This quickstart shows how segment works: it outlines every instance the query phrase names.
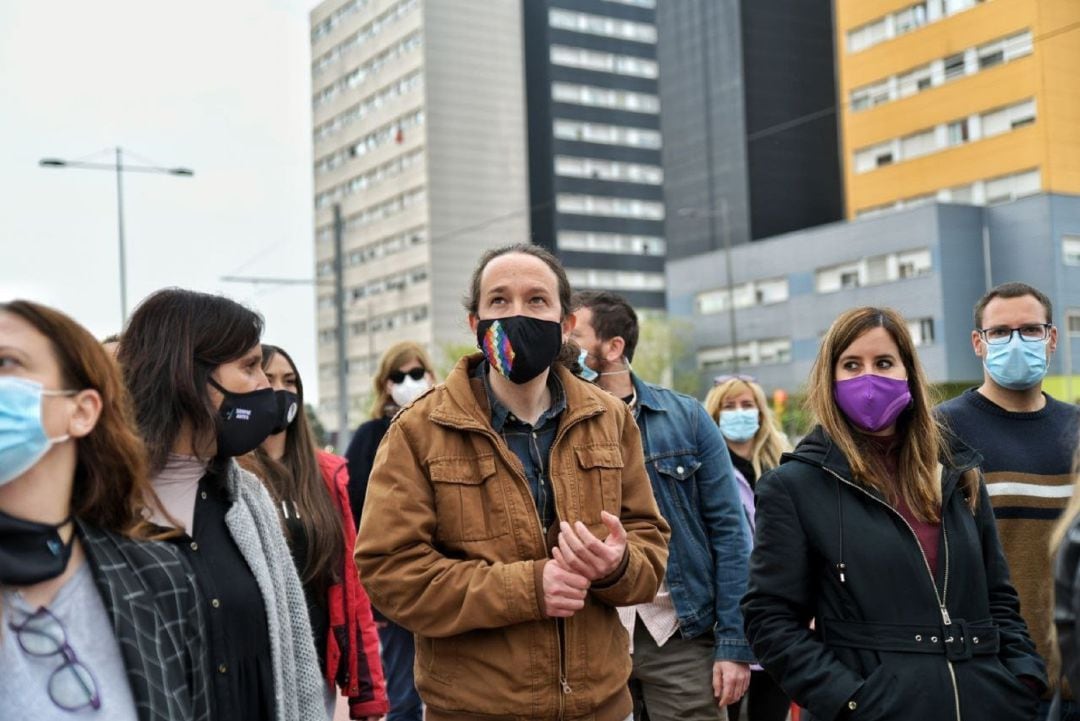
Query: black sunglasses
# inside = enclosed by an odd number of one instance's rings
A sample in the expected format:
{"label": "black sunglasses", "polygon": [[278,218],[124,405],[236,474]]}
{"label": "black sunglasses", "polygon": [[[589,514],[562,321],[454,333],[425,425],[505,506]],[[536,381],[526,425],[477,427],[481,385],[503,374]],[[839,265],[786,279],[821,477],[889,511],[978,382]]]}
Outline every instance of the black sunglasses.
{"label": "black sunglasses", "polygon": [[405,372],[397,370],[391,371],[388,375],[389,380],[396,385],[402,383],[407,376],[417,381],[421,380],[428,371],[423,367],[417,367]]}

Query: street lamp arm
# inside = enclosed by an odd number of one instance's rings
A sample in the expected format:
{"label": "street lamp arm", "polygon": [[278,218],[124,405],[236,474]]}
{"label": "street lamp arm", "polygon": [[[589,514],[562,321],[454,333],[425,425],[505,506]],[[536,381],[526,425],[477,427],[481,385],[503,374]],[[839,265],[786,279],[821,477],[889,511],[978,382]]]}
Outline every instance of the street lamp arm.
{"label": "street lamp arm", "polygon": [[150,166],[120,165],[113,163],[99,163],[79,161],[68,161],[52,158],[44,158],[39,161],[40,167],[51,167],[85,169],[115,171],[119,170],[123,172],[131,171],[135,172],[156,173],[173,175],[185,177],[190,177],[194,175],[193,170],[180,167],[170,168]]}

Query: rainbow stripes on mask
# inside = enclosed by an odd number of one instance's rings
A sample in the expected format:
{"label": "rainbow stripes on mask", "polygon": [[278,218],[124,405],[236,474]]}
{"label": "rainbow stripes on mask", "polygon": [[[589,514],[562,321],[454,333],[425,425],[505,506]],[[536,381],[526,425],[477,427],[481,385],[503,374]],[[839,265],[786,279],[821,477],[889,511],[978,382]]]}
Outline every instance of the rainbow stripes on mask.
{"label": "rainbow stripes on mask", "polygon": [[483,352],[489,363],[501,374],[505,377],[509,377],[512,371],[515,355],[508,336],[500,322],[496,320],[488,329],[483,338]]}

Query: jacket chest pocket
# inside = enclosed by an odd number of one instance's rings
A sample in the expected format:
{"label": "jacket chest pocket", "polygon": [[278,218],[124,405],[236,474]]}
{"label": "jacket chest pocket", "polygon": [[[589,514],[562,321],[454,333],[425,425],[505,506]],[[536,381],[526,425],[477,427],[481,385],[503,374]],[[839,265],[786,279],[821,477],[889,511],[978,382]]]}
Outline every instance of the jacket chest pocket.
{"label": "jacket chest pocket", "polygon": [[583,446],[575,448],[575,455],[578,467],[579,478],[578,482],[581,520],[587,524],[602,524],[600,514],[603,509],[617,516],[621,516],[622,475],[624,463],[620,446],[616,443]]}
{"label": "jacket chest pocket", "polygon": [[508,533],[508,525],[505,502],[501,485],[496,476],[496,468],[493,455],[486,454],[474,457],[446,457],[432,459],[429,464],[429,472],[435,494],[437,533],[438,539],[451,542],[487,540]]}
{"label": "jacket chest pocket", "polygon": [[674,503],[686,508],[697,508],[697,484],[693,482],[696,473],[701,466],[701,462],[695,457],[691,455],[677,455],[655,459],[653,464],[657,472],[659,481],[666,486],[666,490]]}

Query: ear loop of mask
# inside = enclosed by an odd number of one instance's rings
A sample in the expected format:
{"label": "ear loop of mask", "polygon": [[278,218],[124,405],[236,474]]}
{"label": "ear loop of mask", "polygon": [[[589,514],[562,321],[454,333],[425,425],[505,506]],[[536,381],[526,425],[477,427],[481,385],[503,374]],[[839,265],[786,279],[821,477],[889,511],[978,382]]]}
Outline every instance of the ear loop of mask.
{"label": "ear loop of mask", "polygon": [[[76,390],[55,390],[41,389],[41,396],[60,397],[73,397],[81,391]],[[70,434],[65,434],[56,438],[46,438],[51,446],[72,440]]]}

